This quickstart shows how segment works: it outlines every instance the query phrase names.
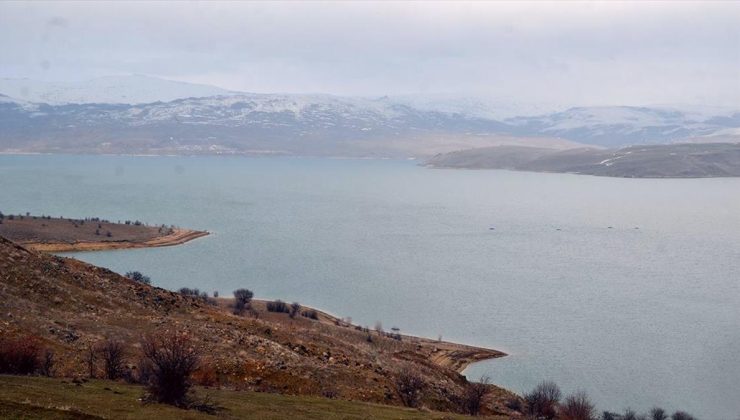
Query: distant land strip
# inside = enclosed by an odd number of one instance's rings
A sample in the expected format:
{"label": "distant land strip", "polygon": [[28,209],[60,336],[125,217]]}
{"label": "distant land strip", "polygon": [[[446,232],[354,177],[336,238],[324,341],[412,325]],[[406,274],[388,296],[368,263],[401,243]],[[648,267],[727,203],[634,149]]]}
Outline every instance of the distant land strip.
{"label": "distant land strip", "polygon": [[159,247],[179,245],[207,235],[209,232],[163,225],[157,226],[150,226],[137,221],[128,221],[115,223],[99,218],[90,218],[80,219],[44,216],[20,215],[7,215],[0,213],[0,234],[31,249],[44,252],[58,252],[91,251],[137,248]]}
{"label": "distant land strip", "polygon": [[28,248],[39,251],[46,252],[66,252],[89,251],[111,250],[118,249],[141,248],[173,246],[183,244],[192,240],[208,235],[208,232],[185,229],[175,228],[173,233],[143,242],[133,242],[124,240],[116,241],[87,242],[83,241],[71,243],[60,242],[56,243],[50,242],[27,242],[22,244]]}
{"label": "distant land strip", "polygon": [[620,149],[607,149],[579,148],[563,150],[516,146],[502,146],[470,149],[436,155],[424,163],[426,167],[437,168],[480,169],[499,169],[534,172],[569,173],[613,177],[638,178],[691,178],[740,177],[740,143],[710,143],[700,144],[684,143],[680,144],[624,147]]}

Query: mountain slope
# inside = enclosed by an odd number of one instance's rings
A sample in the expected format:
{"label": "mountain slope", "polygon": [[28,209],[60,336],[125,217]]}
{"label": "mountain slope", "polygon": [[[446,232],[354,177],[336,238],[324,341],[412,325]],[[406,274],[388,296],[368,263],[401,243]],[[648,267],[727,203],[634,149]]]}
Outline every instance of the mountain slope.
{"label": "mountain slope", "polygon": [[556,112],[512,102],[448,96],[416,95],[397,97],[363,98],[320,95],[238,93],[208,86],[190,84],[140,76],[98,78],[89,82],[63,85],[4,79],[0,84],[0,152],[190,154],[194,153],[229,154],[277,154],[370,157],[423,157],[456,150],[501,145],[516,145],[552,148],[573,148],[586,144],[606,147],[683,142],[740,142],[740,110],[712,107],[639,107],[621,106],[579,107]]}
{"label": "mountain slope", "polygon": [[501,144],[535,144],[545,147],[573,147],[573,143],[564,140],[542,139],[506,135],[507,125],[497,121],[435,111],[426,111],[380,99],[348,98],[323,95],[295,95],[239,94],[240,95],[181,99],[169,102],[138,105],[108,104],[77,104],[59,105],[14,103],[7,100],[0,105],[0,151],[35,152],[130,153],[221,153],[238,154],[249,153],[290,154],[322,156],[356,156],[405,157],[431,155],[464,147],[480,147]]}
{"label": "mountain slope", "polygon": [[[505,121],[514,127],[513,132],[526,134],[537,133],[541,135],[568,139],[587,144],[610,147],[638,144],[651,144],[670,143],[698,137],[708,136],[733,127],[740,127],[740,111],[722,108],[688,109],[661,107],[652,108],[644,107],[615,106],[611,107],[581,107],[539,116],[510,118]],[[736,140],[740,142],[740,135]]]}

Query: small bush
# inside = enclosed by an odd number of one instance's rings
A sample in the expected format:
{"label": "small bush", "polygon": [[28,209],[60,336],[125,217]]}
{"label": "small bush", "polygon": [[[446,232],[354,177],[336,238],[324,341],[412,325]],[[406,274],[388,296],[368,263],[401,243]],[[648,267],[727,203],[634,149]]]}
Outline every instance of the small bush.
{"label": "small bush", "polygon": [[295,317],[299,312],[301,308],[300,304],[296,302],[293,302],[290,306],[289,313],[289,317],[291,318],[295,318]]}
{"label": "small bush", "polygon": [[270,312],[289,313],[290,311],[287,304],[284,302],[280,300],[276,300],[271,302],[267,302],[267,310]]}
{"label": "small bush", "polygon": [[579,392],[567,397],[560,406],[559,414],[558,418],[562,420],[591,420],[594,418],[595,408],[589,399],[585,392]]}
{"label": "small bush", "polygon": [[114,380],[122,377],[124,372],[124,346],[121,341],[113,340],[107,340],[99,346],[98,351],[102,360],[103,360],[106,379]]}
{"label": "small bush", "polygon": [[621,416],[619,414],[607,411],[604,411],[601,416],[601,420],[621,420]]}
{"label": "small bush", "polygon": [[483,404],[483,400],[489,391],[490,377],[484,376],[477,382],[472,382],[468,384],[464,392],[462,400],[463,408],[467,413],[474,416],[479,414]]}
{"label": "small bush", "polygon": [[421,397],[421,393],[425,385],[423,378],[415,372],[407,368],[401,371],[395,381],[396,390],[403,404],[408,407],[417,407]]}
{"label": "small bush", "polygon": [[671,417],[672,420],[696,420],[696,418],[688,413],[681,411],[676,411]]}
{"label": "small bush", "polygon": [[649,415],[651,420],[668,420],[669,417],[667,413],[663,409],[658,407],[653,407],[650,411]]}
{"label": "small bush", "polygon": [[205,301],[207,301],[209,297],[207,292],[201,291],[197,288],[190,289],[192,288],[183,287],[178,290],[178,294],[179,293],[184,296],[187,296]]}
{"label": "small bush", "polygon": [[187,406],[187,393],[191,386],[191,376],[199,366],[199,352],[194,348],[187,335],[179,333],[170,333],[158,337],[150,336],[144,339],[142,346],[144,358],[151,366],[148,389],[153,399],[158,402],[183,407]]}
{"label": "small bush", "polygon": [[318,312],[315,310],[311,309],[311,310],[301,312],[301,315],[304,317],[315,320],[318,320]]}
{"label": "small bush", "polygon": [[151,284],[151,279],[147,276],[138,271],[131,271],[125,273],[125,277],[144,284]]}
{"label": "small bush", "polygon": [[244,310],[248,308],[252,298],[253,298],[253,292],[247,289],[241,288],[243,289],[236,289],[233,293],[235,299],[234,310],[234,314],[240,314],[244,312]]}
{"label": "small bush", "polygon": [[634,410],[627,408],[621,418],[621,420],[646,420],[642,417],[638,415]]}
{"label": "small bush", "polygon": [[529,415],[535,418],[548,419],[554,419],[557,414],[557,406],[561,396],[561,392],[559,388],[554,382],[548,381],[544,381],[536,386],[534,390],[524,395],[524,398],[527,404],[527,411]]}
{"label": "small bush", "polygon": [[24,337],[15,339],[5,338],[0,339],[0,373],[23,375],[28,375],[37,372],[41,366],[42,362],[40,356],[40,347],[37,341],[31,337]]}

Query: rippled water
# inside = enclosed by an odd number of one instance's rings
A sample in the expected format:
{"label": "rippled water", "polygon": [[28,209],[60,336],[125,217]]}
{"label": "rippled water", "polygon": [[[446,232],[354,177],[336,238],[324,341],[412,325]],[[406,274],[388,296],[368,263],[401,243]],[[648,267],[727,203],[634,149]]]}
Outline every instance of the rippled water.
{"label": "rippled water", "polygon": [[424,170],[413,162],[279,158],[48,156],[0,156],[0,209],[5,212],[31,212],[74,217],[98,216],[114,220],[131,219],[209,230],[214,234],[179,247],[74,254],[78,258],[122,272],[135,269],[150,275],[156,285],[172,289],[187,286],[227,293],[238,287],[249,287],[260,297],[299,301],[369,325],[397,326],[407,332],[496,348],[511,353],[508,357],[474,365],[465,373],[474,378],[486,373],[497,383],[519,392],[543,379],[554,379],[568,392],[584,388],[602,409],[682,408],[706,419],[738,418],[740,407],[740,179],[641,180],[497,171]]}

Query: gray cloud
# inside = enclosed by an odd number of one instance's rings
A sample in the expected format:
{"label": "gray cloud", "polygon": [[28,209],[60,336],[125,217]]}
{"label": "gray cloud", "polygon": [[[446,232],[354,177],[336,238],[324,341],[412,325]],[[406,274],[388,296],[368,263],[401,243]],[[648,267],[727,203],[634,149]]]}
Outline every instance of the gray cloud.
{"label": "gray cloud", "polygon": [[113,3],[4,3],[0,3],[0,77],[27,77],[54,80],[80,79],[113,74],[141,73],[255,92],[319,92],[354,95],[425,93],[457,93],[569,104],[621,104],[690,103],[740,106],[740,3],[627,2],[497,3]]}

